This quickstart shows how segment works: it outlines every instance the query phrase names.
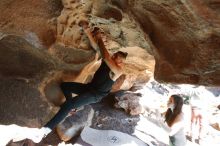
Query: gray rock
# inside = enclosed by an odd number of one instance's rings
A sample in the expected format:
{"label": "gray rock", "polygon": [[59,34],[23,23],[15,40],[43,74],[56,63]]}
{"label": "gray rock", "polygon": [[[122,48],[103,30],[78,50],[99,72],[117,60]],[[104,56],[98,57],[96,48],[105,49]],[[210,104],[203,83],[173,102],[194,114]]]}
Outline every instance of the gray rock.
{"label": "gray rock", "polygon": [[90,126],[91,124],[94,113],[94,111],[90,105],[86,105],[86,106],[78,111],[72,115],[68,116],[62,123],[57,126],[57,129],[56,129],[59,136],[63,141],[67,141],[71,139],[73,137],[78,135],[85,126]]}

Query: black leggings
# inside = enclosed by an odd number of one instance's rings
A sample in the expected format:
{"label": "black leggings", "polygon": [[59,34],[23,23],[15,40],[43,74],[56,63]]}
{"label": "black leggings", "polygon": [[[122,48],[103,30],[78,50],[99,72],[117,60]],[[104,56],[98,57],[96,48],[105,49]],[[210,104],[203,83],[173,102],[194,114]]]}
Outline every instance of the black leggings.
{"label": "black leggings", "polygon": [[[64,82],[61,84],[61,88],[66,98],[66,101],[61,105],[60,109],[56,115],[43,127],[47,127],[51,129],[54,129],[56,126],[58,124],[66,117],[71,110],[71,109],[78,108],[82,106],[97,102],[101,100],[105,95],[99,94],[96,92],[91,91],[88,84],[84,84],[72,82]],[[72,93],[78,94],[79,95],[73,98],[72,97]]]}

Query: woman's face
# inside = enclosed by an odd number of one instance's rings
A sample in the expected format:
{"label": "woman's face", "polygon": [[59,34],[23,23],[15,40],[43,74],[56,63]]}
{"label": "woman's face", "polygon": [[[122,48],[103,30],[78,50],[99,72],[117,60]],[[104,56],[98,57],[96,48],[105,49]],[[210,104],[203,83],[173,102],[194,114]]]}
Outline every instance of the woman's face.
{"label": "woman's face", "polygon": [[171,96],[168,101],[167,104],[168,108],[170,106],[168,105],[174,104],[174,100],[172,96]]}
{"label": "woman's face", "polygon": [[126,60],[119,55],[115,55],[114,58],[115,63],[119,66],[122,66],[124,64],[124,60]]}

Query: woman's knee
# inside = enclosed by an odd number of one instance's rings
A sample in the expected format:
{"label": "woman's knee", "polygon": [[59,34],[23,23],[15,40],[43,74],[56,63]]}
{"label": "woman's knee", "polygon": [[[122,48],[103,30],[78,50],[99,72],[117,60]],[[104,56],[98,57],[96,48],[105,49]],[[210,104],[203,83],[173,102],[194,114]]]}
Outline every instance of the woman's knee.
{"label": "woman's knee", "polygon": [[103,96],[96,96],[94,99],[95,103],[100,102],[103,98]]}
{"label": "woman's knee", "polygon": [[61,108],[67,109],[68,110],[72,110],[70,109],[74,108],[74,104],[72,100],[73,99],[66,99],[66,100],[61,106]]}
{"label": "woman's knee", "polygon": [[60,85],[61,90],[64,91],[67,87],[67,86],[65,82],[62,82]]}
{"label": "woman's knee", "polygon": [[96,103],[100,101],[101,99],[99,97],[93,96],[88,97],[87,99],[85,99],[88,103],[89,104]]}

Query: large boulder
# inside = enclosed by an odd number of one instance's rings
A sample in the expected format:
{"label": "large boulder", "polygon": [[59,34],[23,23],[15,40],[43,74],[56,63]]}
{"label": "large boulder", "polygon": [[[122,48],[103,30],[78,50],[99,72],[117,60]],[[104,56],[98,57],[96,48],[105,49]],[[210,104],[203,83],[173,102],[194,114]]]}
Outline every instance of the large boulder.
{"label": "large boulder", "polygon": [[139,0],[135,1],[129,1],[128,5],[137,20],[142,27],[144,32],[146,33],[153,45],[153,49],[156,63],[154,75],[156,80],[166,82],[199,84],[212,85],[220,85],[219,70],[219,62],[220,54],[218,50],[220,39],[220,29],[219,2],[212,0],[193,0],[195,1],[188,0],[184,1],[180,0],[171,0],[165,1],[161,0],[151,1],[144,1]]}

